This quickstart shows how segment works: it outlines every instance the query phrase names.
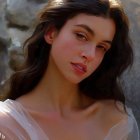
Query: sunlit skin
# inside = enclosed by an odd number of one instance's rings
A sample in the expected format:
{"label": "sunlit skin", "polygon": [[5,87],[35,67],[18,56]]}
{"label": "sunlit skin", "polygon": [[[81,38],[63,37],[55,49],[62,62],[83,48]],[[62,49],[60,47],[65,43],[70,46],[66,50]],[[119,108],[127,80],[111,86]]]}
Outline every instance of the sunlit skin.
{"label": "sunlit skin", "polygon": [[[113,101],[96,101],[85,96],[79,93],[78,87],[78,83],[93,73],[103,60],[104,56],[111,47],[111,44],[115,34],[115,24],[112,19],[83,14],[80,14],[67,21],[60,31],[57,31],[53,26],[45,33],[44,37],[47,43],[51,44],[51,49],[48,67],[45,74],[40,82],[36,88],[31,92],[17,99],[21,103],[25,106],[32,116],[40,125],[46,133],[51,140],[92,140],[95,138],[98,140],[102,140],[106,135],[111,127],[121,120],[125,115],[117,110],[115,106]],[[104,119],[102,118],[104,115]]]}

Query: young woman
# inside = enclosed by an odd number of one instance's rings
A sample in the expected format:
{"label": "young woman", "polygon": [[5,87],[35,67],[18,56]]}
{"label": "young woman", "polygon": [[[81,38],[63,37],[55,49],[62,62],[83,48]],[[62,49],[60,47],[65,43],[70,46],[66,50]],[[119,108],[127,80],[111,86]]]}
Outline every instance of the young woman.
{"label": "young woman", "polygon": [[129,140],[138,140],[139,137],[137,124],[131,110],[126,107],[124,95],[119,83],[119,78],[122,73],[132,62],[133,56],[129,34],[128,20],[119,2],[115,0],[50,0],[47,5],[42,11],[40,15],[39,22],[32,36],[24,43],[26,58],[25,65],[11,77],[11,87],[6,101],[0,102],[0,127],[1,139],[12,140]]}

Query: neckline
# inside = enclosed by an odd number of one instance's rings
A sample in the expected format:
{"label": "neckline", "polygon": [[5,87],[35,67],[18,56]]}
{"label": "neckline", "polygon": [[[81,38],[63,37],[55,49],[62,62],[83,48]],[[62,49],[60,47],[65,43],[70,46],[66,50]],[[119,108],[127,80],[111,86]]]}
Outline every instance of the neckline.
{"label": "neckline", "polygon": [[[31,120],[33,124],[33,128],[35,124],[36,127],[34,128],[38,128],[43,136],[48,139],[44,139],[46,140],[50,140],[48,136],[45,132],[37,122],[30,114],[28,110],[19,102],[15,100],[9,99],[6,100],[4,102],[12,104],[15,104],[13,103],[18,104],[12,108],[16,108],[15,107],[17,108],[17,105],[20,109],[20,111],[22,111],[27,117],[27,119],[28,117],[30,121]],[[114,125],[114,126],[110,128],[107,134],[104,138],[103,140],[106,140],[110,134],[113,130],[114,129],[117,127],[119,127],[119,126],[123,121],[124,123],[124,119],[123,119],[118,123]],[[132,117],[132,113],[131,115],[132,112],[131,109],[127,107],[128,113],[131,113],[128,115],[128,119],[129,121],[130,117]]]}

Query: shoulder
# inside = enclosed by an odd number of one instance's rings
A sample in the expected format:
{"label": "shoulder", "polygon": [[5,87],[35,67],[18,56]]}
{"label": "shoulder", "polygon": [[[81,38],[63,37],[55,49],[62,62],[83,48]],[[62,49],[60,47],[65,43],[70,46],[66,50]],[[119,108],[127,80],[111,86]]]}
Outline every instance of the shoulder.
{"label": "shoulder", "polygon": [[22,136],[24,136],[21,134],[25,134],[23,135],[26,136],[26,133],[22,126],[18,123],[18,119],[20,120],[23,118],[19,118],[21,117],[17,114],[18,110],[16,107],[18,105],[14,103],[14,101],[7,100],[3,102],[1,100],[0,102],[0,134],[5,136],[6,138],[6,140],[8,140],[12,139],[17,140],[19,139],[19,135]]}
{"label": "shoulder", "polygon": [[6,117],[4,118],[11,117],[11,114],[15,114],[13,113],[16,109],[17,111],[17,106],[13,100],[10,100],[8,99],[4,101],[0,101],[0,116],[1,118]]}
{"label": "shoulder", "polygon": [[10,115],[10,109],[9,109],[7,104],[5,103],[7,102],[4,102],[0,101],[0,132],[1,138],[2,136],[4,140],[5,139],[10,140],[10,138],[15,138],[13,139],[17,140],[15,133],[14,135],[14,130],[16,125],[15,121]]}
{"label": "shoulder", "polygon": [[16,122],[17,124],[21,122],[22,122],[23,119],[26,118],[26,114],[25,113],[24,108],[22,108],[22,106],[17,102],[13,100],[7,99],[7,100],[3,102],[1,100],[0,103],[0,123],[7,121],[7,122],[11,124],[11,123]]}
{"label": "shoulder", "polygon": [[122,103],[118,103],[113,100],[100,100],[102,101],[97,101],[96,105],[98,106],[98,113],[97,111],[98,120],[102,126],[103,129],[107,131],[114,126],[119,123],[123,121],[124,121],[128,120],[128,116],[124,109],[124,107]]}
{"label": "shoulder", "polygon": [[104,121],[105,122],[108,124],[110,124],[110,126],[112,126],[118,123],[123,120],[127,120],[128,118],[127,112],[125,111],[124,106],[121,102],[116,102],[113,100],[102,100],[104,101],[100,101],[101,107],[102,107],[101,112],[102,117],[103,115]]}
{"label": "shoulder", "polygon": [[3,127],[8,127],[9,129],[11,125],[12,128],[16,123],[16,121],[14,117],[13,116],[14,112],[15,113],[16,108],[14,106],[13,102],[10,102],[10,100],[7,100],[3,102],[1,100],[0,103],[0,125],[3,125]]}
{"label": "shoulder", "polygon": [[118,121],[123,119],[127,119],[127,115],[128,116],[126,111],[125,110],[125,105],[122,103],[118,101],[110,100],[104,100],[100,101],[100,103],[102,108],[102,112],[104,115],[106,117],[112,119],[110,118],[114,118],[114,121],[116,118],[116,122],[118,119]]}
{"label": "shoulder", "polygon": [[[112,100],[103,100],[105,101],[101,101],[100,103],[102,107],[102,109],[100,117],[102,119],[100,119],[103,125],[103,129],[108,133],[107,138],[107,140],[112,140],[110,139],[118,140],[122,140],[122,136],[124,138],[128,138],[136,140],[139,140],[139,131],[137,123],[135,118],[131,109],[121,103],[122,102],[116,101],[116,102]],[[126,109],[126,111],[125,112],[124,105]],[[113,138],[116,137],[115,139]]]}

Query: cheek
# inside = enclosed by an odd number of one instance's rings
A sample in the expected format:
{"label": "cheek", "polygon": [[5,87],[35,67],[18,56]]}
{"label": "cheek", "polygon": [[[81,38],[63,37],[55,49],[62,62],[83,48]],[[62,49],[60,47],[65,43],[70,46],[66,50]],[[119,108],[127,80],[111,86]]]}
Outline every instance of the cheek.
{"label": "cheek", "polygon": [[72,55],[77,54],[78,50],[78,48],[79,48],[77,43],[75,43],[77,42],[73,40],[67,36],[67,38],[65,37],[61,37],[54,41],[54,43],[52,45],[52,54],[53,52],[54,56],[59,55],[61,57],[66,57]]}
{"label": "cheek", "polygon": [[104,55],[102,55],[100,56],[98,62],[99,60],[99,66],[101,64],[104,58]]}

